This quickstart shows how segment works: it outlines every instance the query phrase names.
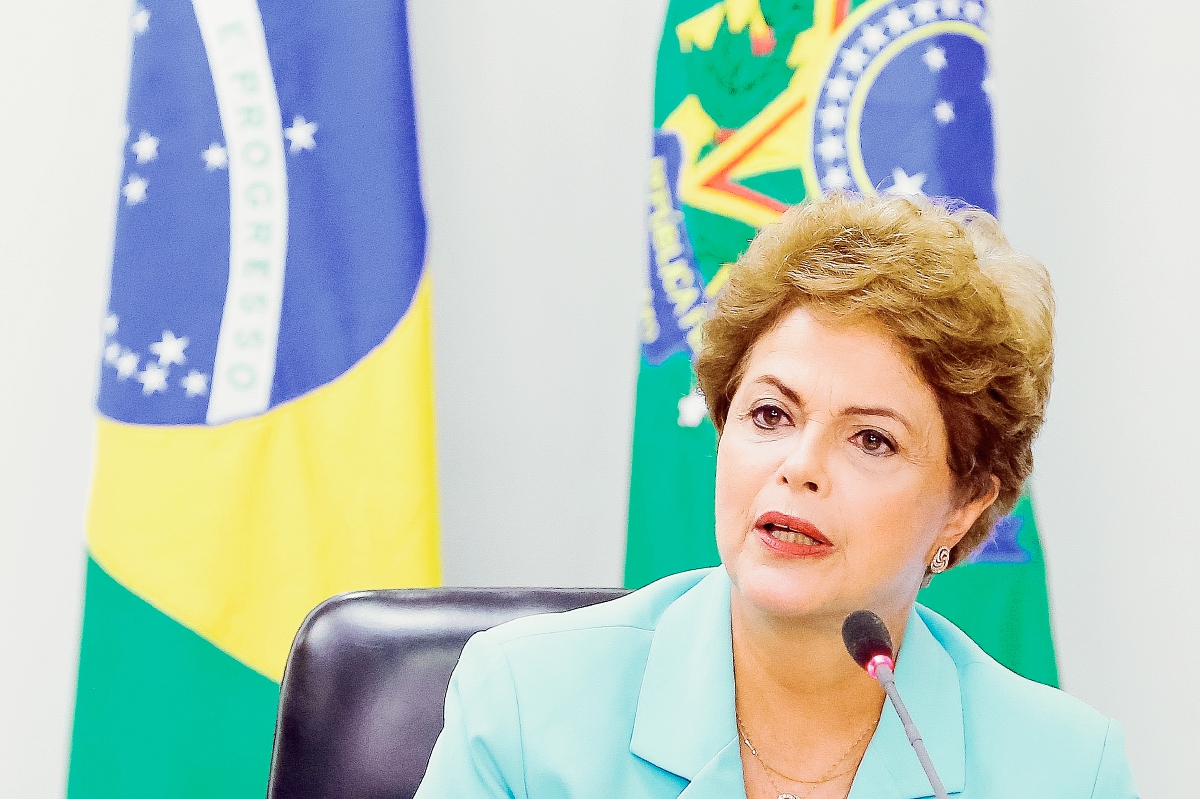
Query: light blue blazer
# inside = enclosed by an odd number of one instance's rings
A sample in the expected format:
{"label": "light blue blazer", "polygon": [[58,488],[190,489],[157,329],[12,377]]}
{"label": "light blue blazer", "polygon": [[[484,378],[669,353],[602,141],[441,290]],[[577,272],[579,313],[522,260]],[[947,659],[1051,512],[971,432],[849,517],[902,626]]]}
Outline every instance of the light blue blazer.
{"label": "light blue blazer", "polygon": [[[416,799],[507,797],[518,799],[737,799],[745,797],[739,741],[736,735],[730,611],[730,580],[722,567],[671,576],[616,601],[571,612],[524,618],[478,634],[469,642],[450,682],[444,726]],[[975,799],[1131,799],[1136,793],[1119,726],[1063,692],[1022,679],[992,660],[952,623],[919,605],[908,623],[896,672],[897,684],[950,795]],[[850,799],[914,799],[934,794],[889,702],[854,779]]]}

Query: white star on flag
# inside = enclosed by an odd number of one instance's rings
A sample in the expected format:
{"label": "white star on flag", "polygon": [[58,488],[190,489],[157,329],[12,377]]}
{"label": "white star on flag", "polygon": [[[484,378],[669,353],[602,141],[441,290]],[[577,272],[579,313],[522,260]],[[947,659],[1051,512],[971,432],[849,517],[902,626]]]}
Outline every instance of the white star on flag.
{"label": "white star on flag", "polygon": [[148,181],[132,172],[122,190],[122,192],[128,205],[135,205],[140,203],[145,200],[148,185]]}
{"label": "white star on flag", "polygon": [[107,345],[104,349],[104,360],[106,364],[113,366],[117,366],[122,350],[121,346],[115,342]]}
{"label": "white star on flag", "polygon": [[194,397],[206,394],[208,390],[208,377],[195,370],[191,370],[180,382],[180,386],[184,388],[188,397]]}
{"label": "white star on flag", "polygon": [[142,390],[144,395],[150,395],[159,392],[165,391],[167,386],[168,374],[167,370],[156,364],[150,363],[138,374],[137,379],[142,385]]}
{"label": "white star on flag", "polygon": [[912,6],[914,18],[917,22],[922,24],[930,22],[937,18],[937,8],[933,0],[920,0]]}
{"label": "white star on flag", "polygon": [[840,54],[842,68],[852,73],[860,73],[865,67],[869,59],[865,52],[858,50],[843,49]]}
{"label": "white star on flag", "polygon": [[888,38],[882,27],[869,25],[863,27],[862,41],[865,47],[872,52],[876,52],[887,43]]}
{"label": "white star on flag", "polygon": [[161,340],[149,345],[149,350],[156,355],[160,366],[169,366],[173,364],[183,364],[187,361],[184,351],[190,340],[186,337],[177,337],[169,330],[163,332]]}
{"label": "white star on flag", "polygon": [[102,329],[106,337],[112,336],[117,332],[119,324],[119,317],[115,314],[107,314],[103,322]]}
{"label": "white star on flag", "polygon": [[887,27],[890,34],[894,36],[899,34],[912,28],[912,24],[907,13],[898,8],[893,6],[885,18],[884,23]]}
{"label": "white star on flag", "polygon": [[284,130],[284,134],[290,143],[289,153],[296,154],[304,150],[311,150],[315,148],[315,141],[314,137],[318,127],[318,123],[306,121],[303,116],[295,116],[292,125]]}
{"label": "white star on flag", "polygon": [[154,161],[157,157],[158,151],[159,139],[153,136],[146,131],[142,131],[136,141],[129,148],[136,156],[137,163],[142,164]]}
{"label": "white star on flag", "polygon": [[851,180],[846,168],[841,166],[830,169],[825,175],[825,185],[834,189],[843,189],[850,185]]}
{"label": "white star on flag", "polygon": [[943,16],[950,17],[956,17],[960,15],[961,11],[961,4],[960,0],[942,0],[940,9]]}
{"label": "white star on flag", "polygon": [[990,98],[995,88],[995,78],[989,73],[983,80],[980,85],[983,92],[985,92]]}
{"label": "white star on flag", "polygon": [[693,428],[698,426],[707,414],[707,408],[703,396],[697,392],[693,391],[679,400],[678,405],[679,414],[677,422],[679,426]]}
{"label": "white star on flag", "polygon": [[831,161],[844,155],[845,151],[843,143],[840,137],[832,136],[826,136],[817,146],[818,152],[825,161]]}
{"label": "white star on flag", "polygon": [[137,370],[140,359],[137,354],[125,349],[116,360],[116,366],[118,378],[124,380],[133,375]]}
{"label": "white star on flag", "polygon": [[967,2],[963,7],[963,14],[968,21],[977,22],[982,18],[984,12],[981,4],[977,2]]}
{"label": "white star on flag", "polygon": [[927,178],[926,173],[917,173],[910,176],[902,169],[898,167],[893,170],[893,186],[885,190],[885,193],[906,196],[915,196],[924,194],[922,187]]}
{"label": "white star on flag", "polygon": [[827,105],[819,111],[822,128],[827,129],[835,129],[843,126],[845,122],[845,114],[844,109],[839,106],[833,105]]}
{"label": "white star on flag", "polygon": [[205,163],[206,169],[209,171],[226,168],[228,165],[228,154],[226,148],[215,142],[213,142],[209,147],[200,154]]}
{"label": "white star on flag", "polygon": [[947,61],[944,48],[936,46],[930,46],[925,51],[922,57],[928,68],[933,72],[937,73],[946,67]]}
{"label": "white star on flag", "polygon": [[829,96],[835,99],[844,100],[849,99],[853,86],[853,82],[846,78],[840,76],[829,81],[827,85]]}
{"label": "white star on flag", "polygon": [[955,120],[955,114],[952,103],[945,100],[940,100],[935,106],[933,110],[934,115],[938,123],[944,126]]}
{"label": "white star on flag", "polygon": [[134,12],[131,18],[131,28],[136,36],[143,34],[148,29],[151,13],[144,7],[139,4],[135,8]]}

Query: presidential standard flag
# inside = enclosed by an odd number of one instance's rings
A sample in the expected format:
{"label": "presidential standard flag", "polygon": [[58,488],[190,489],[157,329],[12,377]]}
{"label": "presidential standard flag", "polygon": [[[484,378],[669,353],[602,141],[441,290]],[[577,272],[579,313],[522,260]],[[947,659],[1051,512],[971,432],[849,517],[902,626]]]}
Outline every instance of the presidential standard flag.
{"label": "presidential standard flag", "polygon": [[[700,324],[725,272],[759,228],[802,199],[836,190],[932,195],[955,198],[996,213],[992,116],[988,62],[988,8],[981,2],[966,0],[671,0],[658,55],[649,197],[649,281],[642,318],[642,356],[637,390],[625,579],[634,588],[670,573],[717,563],[713,510],[716,434],[697,391],[692,366]],[[919,599],[956,622],[997,659],[1027,677],[1053,685],[1057,682],[1042,553],[1030,500],[1026,494],[969,563],[937,577]]]}
{"label": "presidential standard flag", "polygon": [[70,799],[260,799],[265,795],[280,680],[291,639],[307,612],[329,595],[353,589],[434,585],[439,580],[431,376],[429,279],[423,275],[425,226],[420,196],[404,1],[317,4],[270,0],[141,0],[134,10],[128,127],[99,393],[98,452],[89,513],[87,584],[68,793]]}

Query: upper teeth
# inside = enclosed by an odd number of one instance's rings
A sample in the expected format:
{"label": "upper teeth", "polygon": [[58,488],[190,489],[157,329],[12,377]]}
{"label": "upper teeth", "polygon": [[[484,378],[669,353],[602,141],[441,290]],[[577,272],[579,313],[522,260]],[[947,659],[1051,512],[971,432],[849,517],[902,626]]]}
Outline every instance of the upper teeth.
{"label": "upper teeth", "polygon": [[818,541],[808,535],[777,526],[771,525],[768,531],[776,539],[789,543],[811,545],[819,545]]}

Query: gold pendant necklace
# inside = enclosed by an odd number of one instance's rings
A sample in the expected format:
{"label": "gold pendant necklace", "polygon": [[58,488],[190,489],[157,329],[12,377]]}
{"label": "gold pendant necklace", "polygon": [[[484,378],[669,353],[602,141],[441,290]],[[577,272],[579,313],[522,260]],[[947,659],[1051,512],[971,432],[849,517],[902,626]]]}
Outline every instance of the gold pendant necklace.
{"label": "gold pendant necklace", "polygon": [[744,725],[739,715],[735,715],[739,736],[752,755],[762,767],[769,783],[774,791],[778,794],[777,799],[804,799],[804,797],[780,789],[773,776],[776,775],[790,782],[808,785],[814,790],[821,785],[849,773],[851,767],[839,772],[838,769],[874,727],[876,722],[872,721],[830,768],[824,775],[815,780],[806,780],[793,778],[768,765],[755,748],[745,730]]}

